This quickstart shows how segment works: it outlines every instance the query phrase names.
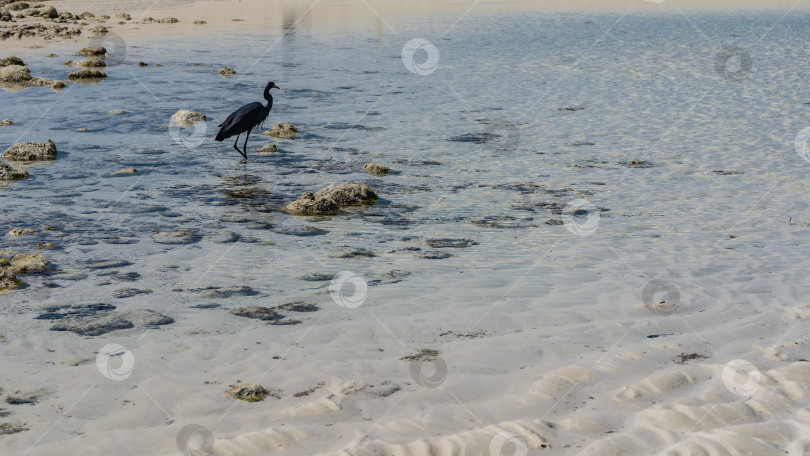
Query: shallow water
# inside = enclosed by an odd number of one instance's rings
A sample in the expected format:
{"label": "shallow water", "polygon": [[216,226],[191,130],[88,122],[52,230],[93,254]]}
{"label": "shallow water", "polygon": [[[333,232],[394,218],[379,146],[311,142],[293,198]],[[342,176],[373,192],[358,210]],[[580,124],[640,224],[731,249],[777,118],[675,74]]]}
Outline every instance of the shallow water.
{"label": "shallow water", "polygon": [[[29,237],[2,237],[3,249],[30,250],[35,243],[50,240],[60,248],[42,251],[55,266],[48,274],[24,277],[27,286],[1,299],[9,318],[32,318],[43,303],[115,303],[119,308],[146,307],[176,316],[201,299],[197,289],[209,286],[248,286],[261,293],[260,306],[304,299],[332,306],[322,283],[299,280],[303,274],[352,271],[371,283],[366,307],[433,327],[453,322],[430,319],[448,309],[470,308],[470,330],[510,331],[547,325],[550,335],[582,330],[585,316],[609,327],[649,315],[638,309],[643,286],[656,277],[674,283],[696,330],[711,343],[723,341],[698,313],[720,315],[733,309],[713,306],[713,296],[725,295],[724,284],[744,282],[749,274],[770,274],[767,288],[738,287],[729,300],[741,302],[734,315],[745,315],[801,297],[807,290],[799,278],[808,265],[803,239],[810,221],[806,193],[809,164],[795,152],[794,137],[810,123],[810,100],[805,91],[808,13],[707,13],[631,14],[510,14],[468,17],[450,30],[448,20],[397,22],[396,33],[385,27],[377,30],[302,30],[147,40],[131,38],[111,57],[106,80],[96,84],[77,84],[59,92],[44,88],[0,92],[1,118],[13,119],[14,127],[0,127],[0,145],[53,138],[60,152],[56,162],[28,167],[30,177],[0,189],[2,234],[19,227],[58,227]],[[252,134],[246,166],[228,142],[213,142],[217,124],[239,105],[258,100],[268,79],[280,86],[266,128],[282,122],[295,124],[301,133],[291,141]],[[318,219],[293,217],[277,209],[304,193],[340,181],[369,183],[381,197],[376,205]],[[433,74],[415,75],[402,65],[401,48],[413,37],[432,41],[441,56]],[[21,55],[34,73],[62,79],[69,70],[61,65],[78,46]],[[737,82],[719,74],[714,65],[723,46],[739,47],[753,59],[752,71]],[[180,108],[206,113],[205,133],[184,130],[191,147],[173,139],[168,118]],[[88,262],[122,258],[133,263],[120,271],[140,273],[134,282],[110,279],[87,268]],[[561,208],[583,198],[596,208],[574,214],[580,230],[589,215],[597,225],[590,235],[577,235],[561,220]],[[429,248],[425,238],[470,238],[479,244],[465,248]],[[157,232],[191,230],[190,244],[164,244]],[[396,172],[384,177],[369,176],[360,169],[368,160],[387,164]],[[153,295],[114,299],[112,293],[123,286],[153,289]],[[218,300],[228,307],[258,302],[255,294]],[[391,269],[411,273],[400,286],[381,279]],[[363,247],[377,256],[342,259],[339,254]],[[275,142],[277,154],[258,157],[252,148]],[[436,250],[453,254],[446,259],[419,258]],[[215,72],[226,64],[238,72],[226,79]],[[521,312],[528,319],[504,323],[510,312]],[[137,167],[136,175],[115,175],[115,170]],[[676,328],[684,340],[695,339],[690,329]],[[601,345],[610,346],[620,334],[609,333]],[[377,288],[396,287],[393,291],[375,298]],[[123,115],[106,114],[114,108],[129,111]],[[182,331],[183,320],[166,330]]]}

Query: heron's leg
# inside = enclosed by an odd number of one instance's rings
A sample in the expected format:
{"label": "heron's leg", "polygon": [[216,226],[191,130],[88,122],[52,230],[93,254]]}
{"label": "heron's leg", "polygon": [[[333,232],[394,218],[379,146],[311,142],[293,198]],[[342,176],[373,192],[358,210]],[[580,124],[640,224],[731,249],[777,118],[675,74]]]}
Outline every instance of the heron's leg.
{"label": "heron's leg", "polygon": [[246,148],[251,130],[248,130],[247,132],[245,141],[243,145],[243,149],[245,153],[244,156],[245,161],[247,161],[247,157],[246,153],[247,149]]}
{"label": "heron's leg", "polygon": [[238,134],[234,144],[234,149],[238,151],[243,157],[246,161],[246,154],[238,148],[238,142],[240,134],[239,136]]}

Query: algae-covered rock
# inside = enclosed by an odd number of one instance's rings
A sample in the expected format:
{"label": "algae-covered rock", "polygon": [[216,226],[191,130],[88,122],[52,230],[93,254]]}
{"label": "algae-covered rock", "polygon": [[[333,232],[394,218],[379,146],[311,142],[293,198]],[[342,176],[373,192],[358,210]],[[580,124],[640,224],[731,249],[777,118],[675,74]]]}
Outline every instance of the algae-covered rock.
{"label": "algae-covered rock", "polygon": [[225,66],[227,67],[220,68],[217,73],[223,76],[229,76],[237,73],[232,68]]}

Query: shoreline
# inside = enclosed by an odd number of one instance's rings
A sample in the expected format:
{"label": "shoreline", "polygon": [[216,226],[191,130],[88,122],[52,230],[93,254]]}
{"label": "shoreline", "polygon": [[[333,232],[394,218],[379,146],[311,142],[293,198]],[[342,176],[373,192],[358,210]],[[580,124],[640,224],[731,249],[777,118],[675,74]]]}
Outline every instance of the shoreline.
{"label": "shoreline", "polygon": [[[46,38],[41,36],[16,38],[10,37],[1,41],[4,54],[23,52],[71,43],[84,47],[89,40],[103,40],[105,35],[132,36],[158,38],[169,30],[185,34],[210,33],[238,25],[240,29],[259,30],[263,29],[284,30],[297,25],[304,26],[314,32],[321,31],[373,29],[383,33],[387,32],[396,33],[395,19],[411,16],[422,16],[434,18],[437,14],[460,20],[467,16],[497,12],[597,13],[641,13],[664,14],[744,12],[781,14],[788,10],[809,11],[809,7],[782,0],[765,4],[757,0],[739,2],[716,0],[710,2],[692,1],[654,3],[650,1],[613,0],[607,3],[588,0],[563,1],[527,0],[467,4],[447,1],[435,2],[420,0],[403,5],[391,0],[363,2],[343,2],[339,0],[286,0],[272,8],[260,0],[192,0],[164,1],[158,6],[142,0],[130,2],[126,5],[97,4],[84,1],[67,0],[58,3],[57,12],[79,15],[89,12],[96,17],[65,23],[29,18],[21,19],[16,22],[0,22],[0,32],[14,25],[56,25],[82,29],[79,36]],[[106,28],[106,33],[95,34],[90,30],[99,26]],[[162,18],[175,18],[177,23],[158,23]],[[115,14],[128,14],[132,19],[117,18]],[[110,19],[101,19],[106,14]]]}

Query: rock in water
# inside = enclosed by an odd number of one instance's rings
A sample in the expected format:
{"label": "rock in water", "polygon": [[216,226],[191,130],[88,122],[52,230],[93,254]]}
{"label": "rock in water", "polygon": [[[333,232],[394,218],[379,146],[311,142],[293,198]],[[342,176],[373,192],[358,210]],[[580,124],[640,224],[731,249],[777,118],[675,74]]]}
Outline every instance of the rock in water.
{"label": "rock in water", "polygon": [[20,282],[12,272],[0,269],[0,291],[13,289],[19,286]]}
{"label": "rock in water", "polygon": [[25,83],[31,80],[30,70],[28,68],[18,65],[11,64],[0,68],[0,82],[11,83]]}
{"label": "rock in water", "polygon": [[28,177],[28,173],[27,171],[14,168],[4,162],[0,162],[0,181],[8,181],[24,179]]}
{"label": "rock in water", "polygon": [[295,201],[290,203],[282,209],[294,215],[325,215],[337,213],[339,210],[339,205],[333,200],[327,197],[315,198],[314,193],[308,192]]}
{"label": "rock in water", "polygon": [[81,70],[75,71],[69,73],[67,77],[71,80],[80,79],[102,79],[108,76],[104,73],[96,70]]}
{"label": "rock in water", "polygon": [[59,17],[59,15],[56,9],[52,6],[46,6],[45,8],[41,10],[40,15],[42,17],[54,19]]}
{"label": "rock in water", "polygon": [[297,128],[292,124],[278,124],[267,130],[263,134],[274,137],[281,138],[291,138],[295,136],[298,132]]}
{"label": "rock in water", "polygon": [[91,67],[89,68],[98,67],[106,67],[107,65],[102,58],[96,57],[91,57],[84,60],[68,60],[64,62],[64,65],[72,67]]}
{"label": "rock in water", "polygon": [[223,76],[229,76],[237,73],[230,67],[224,67],[218,70],[218,74],[219,74]]}
{"label": "rock in water", "polygon": [[19,58],[15,56],[11,56],[0,59],[0,67],[4,67],[10,65],[14,65],[23,66],[25,65],[22,59]]}
{"label": "rock in water", "polygon": [[189,110],[180,110],[171,116],[171,120],[178,124],[182,126],[190,126],[198,122],[206,120],[206,116],[203,114]]}
{"label": "rock in water", "polygon": [[390,172],[390,168],[384,165],[376,163],[370,162],[363,165],[362,169],[369,174],[376,175],[385,175]]}
{"label": "rock in water", "polygon": [[6,150],[3,155],[7,160],[26,161],[35,161],[54,160],[57,154],[57,150],[54,143],[50,140],[44,143],[32,142],[25,142],[16,144]]}
{"label": "rock in water", "polygon": [[83,56],[87,57],[94,56],[103,56],[107,54],[107,49],[102,46],[95,47],[88,47],[81,49],[78,53],[79,56]]}
{"label": "rock in water", "polygon": [[314,194],[315,199],[326,197],[331,198],[341,207],[366,204],[371,204],[379,198],[370,186],[359,184],[330,184]]}
{"label": "rock in water", "polygon": [[15,255],[11,261],[10,272],[17,274],[23,274],[42,271],[48,267],[50,263],[40,254],[27,254],[21,253],[16,255]]}
{"label": "rock in water", "polygon": [[283,210],[295,215],[327,215],[336,213],[341,208],[351,206],[366,204],[372,204],[378,197],[371,187],[360,184],[332,184],[325,187],[314,194],[310,192],[305,193],[297,200],[285,206]]}

